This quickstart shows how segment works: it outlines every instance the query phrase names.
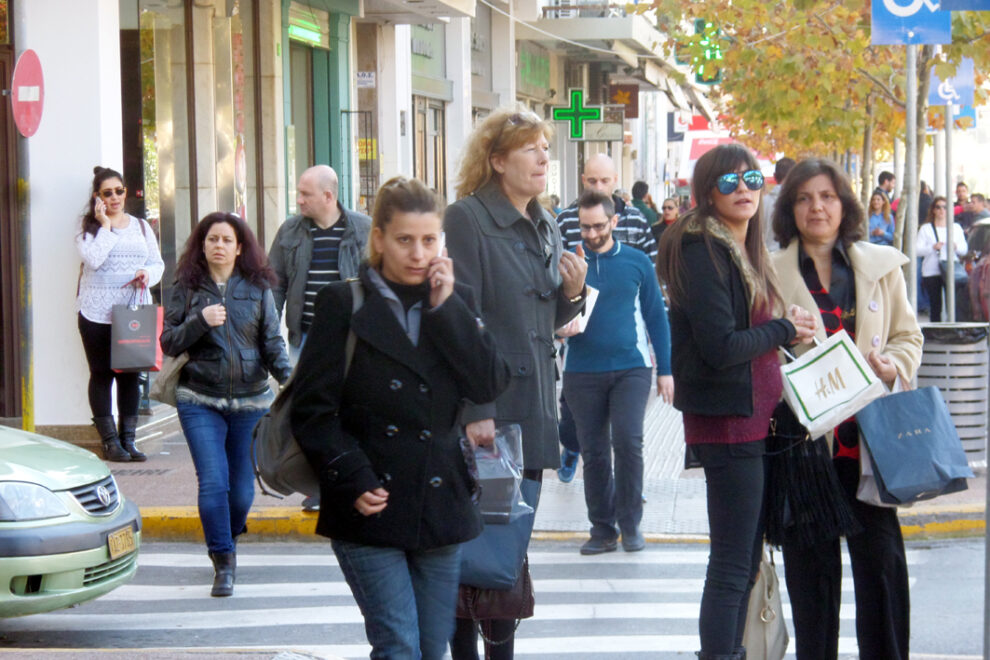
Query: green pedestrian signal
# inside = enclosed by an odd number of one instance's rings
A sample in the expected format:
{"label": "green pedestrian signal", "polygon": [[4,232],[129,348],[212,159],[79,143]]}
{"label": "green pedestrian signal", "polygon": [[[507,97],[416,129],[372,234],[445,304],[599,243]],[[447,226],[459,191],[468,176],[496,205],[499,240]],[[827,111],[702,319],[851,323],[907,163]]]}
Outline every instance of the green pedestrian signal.
{"label": "green pedestrian signal", "polygon": [[552,118],[556,121],[565,121],[570,123],[569,137],[578,141],[584,137],[584,121],[602,121],[603,111],[601,107],[584,107],[583,102],[584,91],[580,89],[570,89],[569,94],[570,105],[552,108]]}

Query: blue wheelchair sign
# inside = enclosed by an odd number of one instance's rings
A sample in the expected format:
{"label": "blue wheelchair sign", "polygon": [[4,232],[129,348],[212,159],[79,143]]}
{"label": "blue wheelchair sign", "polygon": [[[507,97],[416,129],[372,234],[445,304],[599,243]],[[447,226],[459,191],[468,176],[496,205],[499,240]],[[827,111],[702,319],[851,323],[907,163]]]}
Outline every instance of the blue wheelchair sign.
{"label": "blue wheelchair sign", "polygon": [[952,78],[945,80],[940,79],[933,68],[931,72],[928,101],[929,105],[972,105],[974,101],[974,61],[970,58],[963,58],[957,68],[956,73]]}
{"label": "blue wheelchair sign", "polygon": [[951,44],[951,12],[941,11],[938,0],[872,0],[872,25],[871,44],[877,45],[920,44]]}

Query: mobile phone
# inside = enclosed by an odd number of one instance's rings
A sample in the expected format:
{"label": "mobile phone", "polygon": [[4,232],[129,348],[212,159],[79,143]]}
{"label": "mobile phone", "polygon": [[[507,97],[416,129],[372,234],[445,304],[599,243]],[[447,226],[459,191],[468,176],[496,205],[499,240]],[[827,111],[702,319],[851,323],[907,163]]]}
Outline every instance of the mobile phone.
{"label": "mobile phone", "polygon": [[441,231],[439,236],[438,247],[438,256],[443,256],[443,251],[445,247],[445,233]]}

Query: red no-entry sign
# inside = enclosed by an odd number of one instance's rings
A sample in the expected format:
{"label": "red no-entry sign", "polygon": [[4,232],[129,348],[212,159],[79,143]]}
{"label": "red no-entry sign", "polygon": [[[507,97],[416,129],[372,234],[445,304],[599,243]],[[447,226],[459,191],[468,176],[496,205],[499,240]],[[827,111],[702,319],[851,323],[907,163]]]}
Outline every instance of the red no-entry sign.
{"label": "red no-entry sign", "polygon": [[19,57],[15,66],[12,78],[11,90],[13,117],[19,132],[25,137],[31,137],[37,130],[40,124],[42,114],[44,98],[44,84],[41,63],[35,51],[27,49]]}

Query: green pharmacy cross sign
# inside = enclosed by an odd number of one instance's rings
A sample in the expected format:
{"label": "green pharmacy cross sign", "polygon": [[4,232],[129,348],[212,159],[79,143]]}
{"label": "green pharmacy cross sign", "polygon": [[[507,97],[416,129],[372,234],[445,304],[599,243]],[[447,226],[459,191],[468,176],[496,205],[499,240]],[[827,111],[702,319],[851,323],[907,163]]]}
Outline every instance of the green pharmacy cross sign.
{"label": "green pharmacy cross sign", "polygon": [[555,121],[565,121],[570,123],[570,138],[576,140],[582,139],[584,135],[584,122],[589,121],[601,121],[603,117],[603,111],[601,107],[585,107],[583,103],[584,91],[580,89],[571,89],[568,93],[571,105],[555,107],[552,111],[552,116]]}

